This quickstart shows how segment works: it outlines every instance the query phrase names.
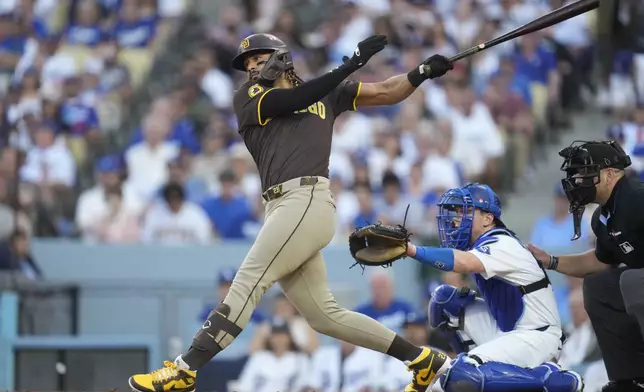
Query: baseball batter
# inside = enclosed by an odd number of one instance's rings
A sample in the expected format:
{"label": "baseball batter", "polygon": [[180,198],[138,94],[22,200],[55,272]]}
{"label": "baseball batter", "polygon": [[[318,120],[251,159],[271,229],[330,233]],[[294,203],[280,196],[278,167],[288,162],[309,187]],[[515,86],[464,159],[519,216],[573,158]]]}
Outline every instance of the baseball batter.
{"label": "baseball batter", "polygon": [[409,243],[407,254],[421,262],[442,270],[473,274],[478,288],[483,298],[478,298],[473,290],[445,285],[439,286],[432,294],[429,307],[429,319],[431,326],[453,333],[452,347],[460,353],[440,380],[444,392],[521,391],[574,392],[583,390],[582,378],[574,372],[562,370],[554,362],[558,358],[564,338],[553,290],[547,275],[532,254],[501,221],[501,205],[498,197],[488,185],[469,184],[464,187],[450,190],[443,194],[439,202],[438,227],[442,248],[422,247]]}
{"label": "baseball batter", "polygon": [[425,391],[448,366],[445,354],[414,345],[371,318],[339,307],[328,287],[325,266],[321,251],[333,238],[335,227],[335,203],[329,188],[329,160],[334,120],[344,112],[362,106],[391,105],[401,102],[426,80],[441,76],[454,67],[444,56],[433,55],[408,73],[395,76],[379,83],[363,83],[344,80],[388,44],[385,36],[375,35],[360,42],[350,58],[345,56],[341,65],[317,78],[304,82],[295,72],[290,54],[284,42],[271,34],[255,34],[243,39],[231,66],[248,74],[248,81],[234,94],[234,109],[238,119],[239,131],[258,168],[261,178],[265,203],[265,224],[237,273],[227,296],[209,315],[201,330],[197,332],[189,350],[172,362],[166,361],[164,367],[149,374],[134,375],[129,381],[134,391],[147,392],[171,391],[186,392],[195,390],[196,371],[229,345],[242,331],[262,296],[277,281],[284,293],[315,330],[323,334],[386,354],[403,361],[413,373],[413,379],[405,391]]}

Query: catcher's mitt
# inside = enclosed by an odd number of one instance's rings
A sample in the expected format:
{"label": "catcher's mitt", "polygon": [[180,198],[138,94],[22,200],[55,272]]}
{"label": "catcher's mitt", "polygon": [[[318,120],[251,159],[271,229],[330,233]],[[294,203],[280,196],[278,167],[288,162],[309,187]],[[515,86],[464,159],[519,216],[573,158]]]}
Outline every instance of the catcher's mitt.
{"label": "catcher's mitt", "polygon": [[357,262],[352,267],[358,264],[362,267],[371,266],[381,266],[385,267],[390,266],[397,260],[406,257],[409,238],[411,235],[403,225],[392,226],[383,224],[379,222],[356,229],[349,237],[350,253]]}

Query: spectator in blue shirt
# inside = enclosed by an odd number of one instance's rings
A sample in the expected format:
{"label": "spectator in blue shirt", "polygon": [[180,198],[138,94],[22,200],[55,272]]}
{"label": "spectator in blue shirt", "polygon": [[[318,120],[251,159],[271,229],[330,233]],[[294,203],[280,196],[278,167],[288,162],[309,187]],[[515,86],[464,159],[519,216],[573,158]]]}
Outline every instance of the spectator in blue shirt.
{"label": "spectator in blue shirt", "polygon": [[76,9],[74,21],[67,27],[64,36],[66,43],[72,45],[81,45],[93,47],[98,45],[101,41],[102,37],[102,30],[100,26],[100,9],[98,3],[93,0],[82,0],[78,5]]}
{"label": "spectator in blue shirt", "polygon": [[532,98],[530,88],[531,79],[524,74],[517,72],[517,68],[515,60],[512,56],[506,55],[501,57],[498,70],[494,76],[505,76],[509,82],[509,89],[522,97],[526,104],[532,106]]}
{"label": "spectator in blue shirt", "polygon": [[413,308],[411,304],[402,299],[395,298],[394,293],[393,280],[387,271],[382,270],[378,270],[370,277],[371,302],[358,306],[355,311],[366,315],[378,321],[389,328],[397,332],[400,332],[409,314],[413,312]]}
{"label": "spectator in blue shirt", "polygon": [[353,228],[361,227],[376,222],[379,218],[374,205],[373,195],[369,185],[365,183],[357,183],[354,188],[354,190],[358,203],[358,213],[353,220]]}
{"label": "spectator in blue shirt", "polygon": [[205,210],[211,221],[214,229],[222,239],[244,239],[245,237],[243,230],[244,225],[248,222],[254,220],[252,209],[246,198],[238,191],[238,182],[233,172],[229,170],[225,170],[219,177],[221,185],[221,193],[217,196],[206,199],[202,204],[203,209]]}
{"label": "spectator in blue shirt", "polygon": [[[171,96],[165,96],[156,99],[152,105],[150,112],[153,116],[169,116],[173,123],[172,129],[166,137],[166,141],[176,142],[180,145],[182,150],[195,154],[199,153],[201,149],[198,139],[195,135],[195,128],[193,123],[186,117],[181,117],[177,118],[175,114],[175,107],[178,103]],[[143,141],[143,134],[142,129],[140,126],[133,134],[129,146],[139,143]]]}
{"label": "spectator in blue shirt", "polygon": [[11,73],[18,63],[25,49],[27,38],[18,22],[11,13],[7,13],[3,14],[0,14],[0,32],[3,32],[0,36],[0,73]]}
{"label": "spectator in blue shirt", "polygon": [[68,98],[62,105],[60,109],[60,120],[64,131],[70,135],[76,137],[81,136],[85,136],[92,133],[99,134],[99,118],[95,108],[82,102],[79,96],[81,88],[81,79],[76,76],[65,79],[65,91]]}
{"label": "spectator in blue shirt", "polygon": [[[169,182],[174,182],[182,185],[186,194],[186,200],[199,204],[204,200],[208,192],[207,184],[203,179],[191,176],[185,166],[185,164],[179,156],[168,163],[169,178]],[[162,189],[160,189],[158,195],[160,199],[162,196]]]}
{"label": "spectator in blue shirt", "polygon": [[548,87],[548,101],[551,105],[559,100],[560,77],[558,69],[557,58],[555,52],[542,41],[540,34],[534,33],[521,38],[519,49],[515,57],[515,61],[516,73],[528,79],[532,83]]}
{"label": "spectator in blue shirt", "polygon": [[118,19],[113,29],[113,33],[120,47],[127,48],[147,48],[152,42],[156,33],[156,19],[142,16],[137,2],[130,1],[123,4],[120,10]]}

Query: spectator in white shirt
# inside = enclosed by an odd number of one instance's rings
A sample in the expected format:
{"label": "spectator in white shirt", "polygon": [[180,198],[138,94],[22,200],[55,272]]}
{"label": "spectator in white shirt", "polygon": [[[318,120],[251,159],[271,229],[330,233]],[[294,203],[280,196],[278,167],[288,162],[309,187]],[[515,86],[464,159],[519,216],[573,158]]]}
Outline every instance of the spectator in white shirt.
{"label": "spectator in white shirt", "polygon": [[423,163],[423,184],[424,190],[438,193],[444,190],[459,187],[462,183],[460,166],[456,160],[450,156],[453,142],[451,124],[449,121],[441,120],[436,125],[436,131],[434,139],[434,146]]}
{"label": "spectator in white shirt", "polygon": [[237,388],[232,389],[238,392],[254,392],[297,391],[303,390],[310,375],[310,362],[306,355],[298,351],[291,336],[288,324],[284,319],[275,318],[272,323],[267,341],[267,349],[252,354],[243,369],[239,379]]}
{"label": "spectator in white shirt", "polygon": [[376,210],[382,212],[382,223],[395,225],[402,224],[406,220],[406,227],[413,231],[420,229],[420,225],[423,223],[424,211],[423,205],[402,192],[402,185],[398,176],[391,172],[386,172],[383,177],[382,182],[382,197],[378,199]]}
{"label": "spectator in white shirt", "polygon": [[123,195],[120,188],[110,188],[105,193],[107,208],[104,214],[98,217],[91,231],[95,234],[97,239],[104,243],[135,243],[139,242],[140,232],[139,217],[126,207],[123,202]]}
{"label": "spectator in white shirt", "polygon": [[[398,392],[404,389],[409,382],[409,372],[405,364],[393,358],[382,356],[382,369],[378,374],[378,387],[385,392]],[[410,313],[405,321],[403,325],[403,336],[411,343],[421,346],[427,346],[430,342],[430,335],[428,327],[428,320],[426,316],[418,313]],[[442,391],[437,382],[430,391]],[[440,347],[441,351],[444,348]]]}
{"label": "spectator in white shirt", "polygon": [[53,126],[49,124],[43,123],[37,129],[34,136],[34,146],[28,151],[25,162],[20,171],[20,176],[23,181],[35,183],[42,187],[49,186],[70,188],[74,186],[76,181],[76,169],[73,157],[70,151],[64,144],[55,142],[56,137]]}
{"label": "spectator in white shirt", "polygon": [[200,84],[201,88],[211,100],[214,107],[220,109],[228,109],[232,104],[232,93],[234,90],[233,82],[229,75],[224,72],[220,69],[218,59],[215,51],[206,46],[196,53],[194,57],[195,65],[199,68]]}
{"label": "spectator in white shirt", "polygon": [[96,234],[93,230],[101,218],[108,213],[109,207],[107,196],[108,191],[114,189],[120,189],[122,196],[122,207],[130,213],[137,216],[142,212],[144,205],[143,201],[138,197],[135,189],[128,183],[122,184],[121,178],[122,170],[122,165],[118,156],[105,156],[98,160],[95,170],[97,182],[95,186],[82,192],[77,203],[75,220],[78,228],[81,232],[83,238],[88,240],[97,239]]}
{"label": "spectator in white shirt", "polygon": [[170,131],[171,125],[169,119],[158,116],[153,117],[149,115],[144,119],[143,130],[144,140],[128,149],[125,154],[125,159],[129,176],[128,181],[137,191],[143,200],[151,200],[155,193],[168,179],[168,163],[179,155],[180,149],[177,143],[165,140]]}
{"label": "spectator in white shirt", "polygon": [[568,329],[568,337],[562,349],[558,364],[567,369],[572,369],[586,362],[590,362],[601,358],[596,337],[588,316],[584,308],[583,291],[580,287],[570,293],[569,300],[572,321],[572,325]]}
{"label": "spectator in white shirt", "polygon": [[[323,392],[358,392],[376,390],[383,369],[384,355],[377,352],[340,341],[338,345],[320,347],[312,357],[312,376],[308,386],[316,391]],[[407,383],[409,383],[409,375],[407,371]]]}
{"label": "spectator in white shirt", "polygon": [[463,165],[464,176],[470,181],[480,181],[490,184],[493,188],[498,182],[498,160],[505,154],[505,146],[499,130],[486,106],[482,102],[478,101],[472,89],[466,86],[461,86],[453,96],[455,109],[450,115],[453,133],[452,156]]}
{"label": "spectator in white shirt", "polygon": [[144,220],[141,236],[142,242],[147,243],[174,244],[192,244],[197,243],[206,244],[210,242],[212,237],[211,225],[208,217],[199,205],[186,201],[183,187],[175,183],[168,183],[162,191],[164,202],[156,202],[147,213]]}

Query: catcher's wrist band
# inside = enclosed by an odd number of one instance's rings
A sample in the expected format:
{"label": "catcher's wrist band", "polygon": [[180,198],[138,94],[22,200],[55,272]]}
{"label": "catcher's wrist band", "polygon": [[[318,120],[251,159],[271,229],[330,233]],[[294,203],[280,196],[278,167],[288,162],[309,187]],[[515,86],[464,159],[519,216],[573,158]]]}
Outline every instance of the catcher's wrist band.
{"label": "catcher's wrist band", "polygon": [[428,247],[416,246],[416,254],[413,258],[422,263],[444,271],[452,271],[454,268],[454,250],[447,248],[442,248]]}
{"label": "catcher's wrist band", "polygon": [[424,81],[428,79],[428,75],[425,75],[421,73],[421,67],[423,67],[423,63],[418,66],[407,73],[407,78],[411,85],[416,88],[420,86]]}
{"label": "catcher's wrist band", "polygon": [[556,270],[558,266],[559,261],[559,257],[551,255],[550,258],[550,264],[548,268],[548,269],[552,270]]}

